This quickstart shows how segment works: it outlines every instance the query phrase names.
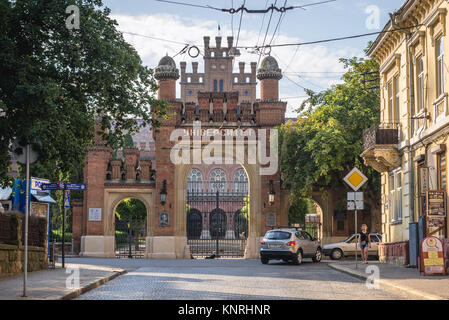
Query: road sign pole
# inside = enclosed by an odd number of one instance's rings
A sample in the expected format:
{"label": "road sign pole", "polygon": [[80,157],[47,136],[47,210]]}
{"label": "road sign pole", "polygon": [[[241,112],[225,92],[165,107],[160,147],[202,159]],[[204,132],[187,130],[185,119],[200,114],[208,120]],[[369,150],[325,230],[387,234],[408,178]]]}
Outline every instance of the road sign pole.
{"label": "road sign pole", "polygon": [[24,264],[23,268],[24,268],[23,291],[23,297],[27,297],[27,274],[28,254],[28,234],[29,212],[29,197],[30,189],[29,191],[30,185],[29,187],[30,181],[29,182],[30,174],[30,144],[27,144],[26,149],[26,192],[25,215],[25,224],[24,254]]}
{"label": "road sign pole", "polygon": [[62,231],[62,268],[65,268],[65,228],[66,210],[65,206],[66,196],[66,192],[67,191],[63,190],[63,207],[64,205],[63,212]]}
{"label": "road sign pole", "polygon": [[357,226],[357,208],[355,211],[355,236],[356,234],[355,239],[355,267],[357,270],[357,248],[358,240],[357,229],[358,231]]}

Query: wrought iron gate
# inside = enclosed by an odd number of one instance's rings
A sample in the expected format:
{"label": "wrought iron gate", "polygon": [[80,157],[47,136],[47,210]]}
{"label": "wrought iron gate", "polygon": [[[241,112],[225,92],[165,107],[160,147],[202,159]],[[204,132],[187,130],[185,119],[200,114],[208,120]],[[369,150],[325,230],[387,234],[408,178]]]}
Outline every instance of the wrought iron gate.
{"label": "wrought iron gate", "polygon": [[115,218],[115,253],[117,258],[143,258],[145,253],[146,245],[146,219],[139,219],[119,220],[117,216]]}
{"label": "wrought iron gate", "polygon": [[249,202],[247,183],[243,183],[235,181],[224,182],[196,181],[194,188],[190,183],[187,193],[187,235],[189,248],[192,255],[196,257],[243,257],[245,252],[248,229],[248,200]]}

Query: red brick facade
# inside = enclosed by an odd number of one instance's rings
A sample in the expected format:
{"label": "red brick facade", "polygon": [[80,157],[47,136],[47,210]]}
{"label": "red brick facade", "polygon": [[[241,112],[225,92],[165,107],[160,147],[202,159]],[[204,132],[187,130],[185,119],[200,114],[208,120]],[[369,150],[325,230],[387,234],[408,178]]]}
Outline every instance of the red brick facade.
{"label": "red brick facade", "polygon": [[[176,190],[175,180],[184,177],[175,177],[175,165],[169,157],[175,142],[170,140],[170,136],[175,129],[192,129],[194,121],[200,120],[204,129],[253,130],[257,136],[259,129],[270,129],[283,123],[285,119],[286,103],[278,100],[278,82],[282,75],[272,57],[263,61],[258,77],[262,84],[263,95],[261,101],[255,100],[256,78],[256,63],[251,63],[251,73],[244,73],[244,64],[239,64],[240,71],[237,75],[232,73],[232,57],[227,56],[229,49],[221,47],[220,39],[216,39],[217,47],[212,49],[207,43],[205,62],[206,70],[204,74],[199,74],[195,63],[192,74],[185,73],[185,64],[181,66],[182,75],[181,82],[183,90],[187,90],[202,77],[204,91],[196,92],[189,98],[183,92],[184,100],[176,99],[176,81],[179,77],[174,60],[167,56],[162,59],[155,71],[155,77],[159,83],[158,98],[165,100],[170,104],[169,119],[160,119],[162,125],[152,133],[154,140],[154,159],[143,158],[138,148],[128,148],[123,151],[125,160],[115,159],[112,148],[106,147],[100,136],[96,137],[94,145],[88,149],[84,172],[84,181],[88,187],[85,193],[82,210],[77,205],[74,209],[74,237],[75,247],[79,249],[81,236],[106,236],[105,215],[112,215],[105,211],[105,190],[113,188],[146,189],[154,189],[156,194],[155,213],[151,216],[154,221],[147,221],[153,231],[151,236],[183,236],[182,230],[175,228],[175,221],[181,213],[175,211],[176,192],[186,192],[186,190]],[[281,201],[288,201],[285,190],[281,190],[280,173],[270,175],[261,175],[260,189],[254,191],[259,194],[261,211],[254,214],[260,215],[261,227],[255,234],[262,234],[269,228],[265,225],[267,213],[275,213],[277,225],[287,224],[286,217],[281,217],[281,207],[288,210],[288,206],[282,205]],[[102,208],[102,221],[89,221],[89,208]],[[170,222],[168,226],[159,226],[159,215],[162,211],[168,213]],[[212,90],[216,79],[224,79],[222,90]],[[275,203],[269,203],[270,181],[275,195]],[[159,197],[165,183],[166,201],[162,204]],[[204,165],[199,165],[205,175],[211,167]],[[267,139],[267,155],[269,155],[269,133]],[[221,62],[225,65],[224,69],[220,67]],[[190,77],[190,82],[186,81],[186,76]],[[219,69],[214,69],[213,64]]]}

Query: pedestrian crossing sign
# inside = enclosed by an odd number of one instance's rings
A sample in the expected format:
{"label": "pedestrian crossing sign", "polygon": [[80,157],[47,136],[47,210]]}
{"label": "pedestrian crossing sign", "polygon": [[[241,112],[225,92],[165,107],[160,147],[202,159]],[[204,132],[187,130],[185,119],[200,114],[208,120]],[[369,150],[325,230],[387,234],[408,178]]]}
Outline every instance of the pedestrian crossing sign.
{"label": "pedestrian crossing sign", "polygon": [[344,181],[355,191],[359,190],[367,181],[368,179],[358,168],[354,167],[344,178]]}

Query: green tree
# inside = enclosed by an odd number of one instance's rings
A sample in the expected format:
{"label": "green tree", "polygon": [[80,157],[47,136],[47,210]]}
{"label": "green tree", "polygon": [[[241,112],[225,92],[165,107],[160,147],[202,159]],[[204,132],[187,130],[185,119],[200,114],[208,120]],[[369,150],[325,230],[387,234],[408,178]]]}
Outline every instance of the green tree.
{"label": "green tree", "polygon": [[288,217],[289,225],[296,224],[304,224],[305,222],[305,214],[310,213],[309,210],[309,200],[302,198],[298,199],[298,200],[293,202],[289,208]]}
{"label": "green tree", "polygon": [[379,112],[379,90],[366,90],[363,81],[363,73],[378,71],[378,65],[374,60],[355,58],[340,60],[348,71],[342,76],[343,83],[333,86],[329,89],[319,93],[307,91],[309,97],[299,108],[300,115],[296,122],[290,122],[282,126],[280,130],[280,163],[283,180],[290,188],[292,192],[292,202],[298,202],[301,198],[306,197],[315,189],[325,193],[340,188],[345,188],[343,178],[353,166],[357,166],[368,176],[369,182],[363,187],[368,201],[378,205],[380,190],[380,175],[371,168],[364,166],[363,161],[360,156],[363,150],[363,131],[378,122]]}
{"label": "green tree", "polygon": [[[13,140],[38,142],[41,164],[64,177],[79,171],[79,164],[84,162],[85,148],[93,142],[95,116],[101,125],[103,138],[113,147],[123,146],[125,132],[133,134],[139,128],[136,119],[143,119],[143,125],[160,126],[160,118],[166,118],[167,104],[154,98],[157,87],[152,70],[144,66],[135,49],[125,41],[121,33],[117,31],[117,22],[110,18],[110,9],[104,8],[101,0],[54,0],[40,1],[18,0],[0,0],[0,89],[0,184],[10,183],[7,173],[10,167],[9,151]],[[80,10],[80,28],[69,30],[66,26],[66,7],[76,4]]]}
{"label": "green tree", "polygon": [[119,220],[124,221],[128,221],[132,219],[136,221],[139,220],[144,220],[147,214],[146,208],[143,202],[137,199],[130,198],[124,200],[118,205],[116,209],[115,214]]}

